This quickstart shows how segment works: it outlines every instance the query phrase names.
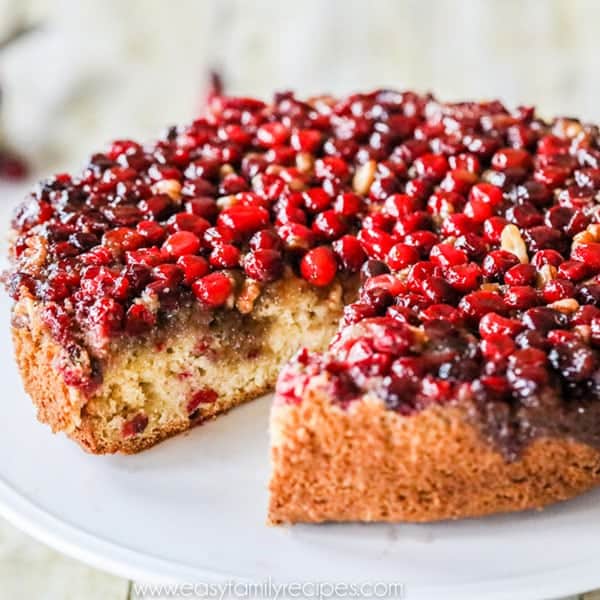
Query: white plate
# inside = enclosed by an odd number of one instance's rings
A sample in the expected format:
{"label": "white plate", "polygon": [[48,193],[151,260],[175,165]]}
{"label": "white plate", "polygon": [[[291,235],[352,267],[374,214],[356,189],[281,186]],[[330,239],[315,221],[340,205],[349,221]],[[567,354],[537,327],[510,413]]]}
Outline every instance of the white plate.
{"label": "white plate", "polygon": [[136,456],[99,457],[87,455],[65,437],[55,436],[35,420],[32,405],[23,392],[13,360],[8,331],[9,299],[2,293],[0,308],[4,323],[0,336],[2,399],[0,403],[0,513],[16,525],[66,554],[120,575],[144,581],[185,581],[220,582],[231,579],[258,582],[328,582],[333,583],[391,581],[403,583],[408,599],[439,598],[533,599],[556,597],[600,587],[600,491],[542,512],[432,525],[339,525],[269,528],[265,524],[269,465],[267,432],[268,398],[247,405],[220,419]]}

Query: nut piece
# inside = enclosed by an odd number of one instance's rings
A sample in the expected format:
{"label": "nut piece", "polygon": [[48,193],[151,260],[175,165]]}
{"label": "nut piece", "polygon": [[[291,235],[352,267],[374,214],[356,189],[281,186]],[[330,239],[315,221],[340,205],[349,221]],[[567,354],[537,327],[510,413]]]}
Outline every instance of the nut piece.
{"label": "nut piece", "polygon": [[529,262],[529,257],[527,254],[527,247],[524,242],[518,227],[515,225],[510,224],[505,226],[500,235],[500,247],[508,252],[512,252],[517,257],[521,263],[526,264]]}
{"label": "nut piece", "polygon": [[242,285],[241,291],[236,301],[236,307],[241,314],[249,314],[253,309],[254,303],[260,294],[261,290],[261,286],[255,281],[251,279],[246,279]]}
{"label": "nut piece", "polygon": [[589,344],[591,339],[591,327],[588,325],[577,325],[573,327],[573,332],[584,342]]}
{"label": "nut piece", "polygon": [[526,245],[517,226],[513,224],[508,224],[503,229],[501,235],[501,249],[513,253],[523,265],[529,263],[529,259]]}
{"label": "nut piece", "polygon": [[174,179],[167,179],[158,181],[153,185],[151,189],[154,194],[159,194],[163,193],[168,195],[175,202],[179,204],[181,197],[181,183]]}
{"label": "nut piece", "polygon": [[600,224],[591,224],[584,230],[574,236],[571,247],[571,251],[580,244],[585,243],[595,243],[600,241]]}
{"label": "nut piece", "polygon": [[363,195],[367,194],[375,177],[375,175],[377,164],[374,160],[370,160],[356,168],[352,183],[353,190],[358,194]]}
{"label": "nut piece", "polygon": [[549,264],[545,264],[538,270],[537,277],[537,287],[540,288],[544,287],[546,284],[557,277],[557,269],[553,266]]}
{"label": "nut piece", "polygon": [[299,172],[305,174],[312,172],[314,165],[315,158],[311,153],[305,152],[301,152],[296,155],[296,166]]}
{"label": "nut piece", "polygon": [[548,307],[565,314],[570,314],[577,311],[579,308],[579,303],[575,299],[571,298],[564,299],[558,300],[548,305]]}

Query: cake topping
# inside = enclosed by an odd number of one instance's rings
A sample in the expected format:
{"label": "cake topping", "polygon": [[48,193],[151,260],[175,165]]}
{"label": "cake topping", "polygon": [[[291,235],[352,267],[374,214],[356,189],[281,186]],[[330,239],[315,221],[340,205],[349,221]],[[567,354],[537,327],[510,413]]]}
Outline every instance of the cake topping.
{"label": "cake topping", "polygon": [[[600,398],[600,221],[597,196],[600,186],[600,135],[597,127],[569,119],[541,120],[529,106],[510,111],[499,102],[444,104],[427,95],[381,90],[340,99],[322,97],[302,101],[290,93],[277,94],[272,103],[213,94],[205,116],[186,126],[170,129],[164,138],[148,146],[122,139],[91,158],[79,176],[62,174],[40,184],[15,214],[14,266],[8,284],[15,299],[25,292],[44,302],[44,317],[57,340],[79,342],[97,354],[115,337],[142,335],[183,305],[249,313],[262,288],[292,271],[317,287],[329,287],[337,277],[359,273],[363,285],[356,301],[346,307],[341,333],[324,357],[303,354],[290,368],[299,378],[315,360],[325,368],[344,403],[366,391],[382,399],[389,408],[406,414],[427,405],[460,397],[509,406],[502,427],[511,429],[515,416],[542,404],[563,411]],[[297,381],[290,388],[282,397],[299,398]]]}

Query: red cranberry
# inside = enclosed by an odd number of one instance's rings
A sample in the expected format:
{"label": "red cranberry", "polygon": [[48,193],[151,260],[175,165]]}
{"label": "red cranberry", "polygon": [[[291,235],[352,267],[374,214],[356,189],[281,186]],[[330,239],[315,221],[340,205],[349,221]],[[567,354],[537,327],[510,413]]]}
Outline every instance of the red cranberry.
{"label": "red cranberry", "polygon": [[194,255],[182,255],[177,260],[177,266],[182,270],[184,277],[183,281],[189,285],[201,277],[207,274],[209,270],[209,265],[205,258]]}
{"label": "red cranberry", "polygon": [[239,249],[235,246],[231,244],[221,244],[215,246],[210,254],[209,261],[212,267],[219,269],[233,268],[239,265],[241,253]]}
{"label": "red cranberry", "polygon": [[511,308],[523,310],[539,304],[539,300],[537,292],[533,287],[525,285],[520,287],[516,285],[509,288],[504,295],[504,303]]}
{"label": "red cranberry", "polygon": [[478,288],[481,282],[482,276],[482,271],[478,264],[472,263],[458,265],[449,267],[445,272],[445,278],[452,287],[459,292],[464,293],[470,292]]}
{"label": "red cranberry", "polygon": [[281,240],[273,230],[261,230],[253,235],[249,242],[249,248],[252,250],[279,250],[281,247]]}
{"label": "red cranberry", "polygon": [[343,267],[350,272],[354,272],[358,271],[366,259],[366,256],[359,241],[356,237],[350,235],[346,235],[337,240],[332,243],[332,248]]}
{"label": "red cranberry", "polygon": [[519,260],[513,253],[503,250],[494,250],[486,256],[482,264],[483,273],[488,277],[500,277],[512,267],[519,264]]}
{"label": "red cranberry", "polygon": [[208,307],[213,308],[219,307],[225,304],[231,295],[233,288],[232,280],[227,274],[219,272],[214,272],[203,277],[195,281],[192,285],[192,290],[197,298]]}
{"label": "red cranberry", "polygon": [[187,254],[196,254],[200,248],[201,242],[195,234],[188,231],[179,231],[170,235],[164,243],[164,248],[171,256],[178,257]]}
{"label": "red cranberry", "polygon": [[320,287],[327,286],[334,280],[337,270],[337,263],[333,252],[329,247],[321,246],[308,251],[304,256],[300,264],[300,270],[303,278],[313,285]]}
{"label": "red cranberry", "polygon": [[258,249],[244,256],[243,265],[244,269],[247,275],[251,278],[261,282],[267,282],[274,281],[280,277],[283,272],[283,262],[280,252],[270,249]]}
{"label": "red cranberry", "polygon": [[484,338],[499,334],[515,337],[524,327],[520,321],[503,317],[495,313],[489,313],[483,316],[479,324],[479,329],[480,335]]}
{"label": "red cranberry", "polygon": [[437,244],[432,249],[430,253],[430,261],[442,267],[454,266],[464,264],[469,261],[466,253],[450,244]]}
{"label": "red cranberry", "polygon": [[537,276],[537,271],[534,265],[528,264],[518,264],[511,267],[504,273],[504,282],[512,286],[523,286],[535,284]]}

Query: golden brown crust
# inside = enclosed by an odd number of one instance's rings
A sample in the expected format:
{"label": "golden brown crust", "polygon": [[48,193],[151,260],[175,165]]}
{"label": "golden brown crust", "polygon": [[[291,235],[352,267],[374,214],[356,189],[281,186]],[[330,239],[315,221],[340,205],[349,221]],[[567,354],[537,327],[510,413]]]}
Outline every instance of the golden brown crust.
{"label": "golden brown crust", "polygon": [[303,522],[354,521],[423,522],[485,515],[500,512],[534,509],[581,494],[600,483],[600,453],[591,447],[568,439],[542,438],[532,441],[518,461],[508,462],[483,439],[475,427],[466,420],[464,409],[457,406],[435,407],[406,418],[385,408],[379,400],[368,398],[355,402],[347,411],[335,406],[321,387],[310,387],[300,405],[274,405],[271,417],[272,454],[273,471],[270,487],[269,521],[274,524]]}

